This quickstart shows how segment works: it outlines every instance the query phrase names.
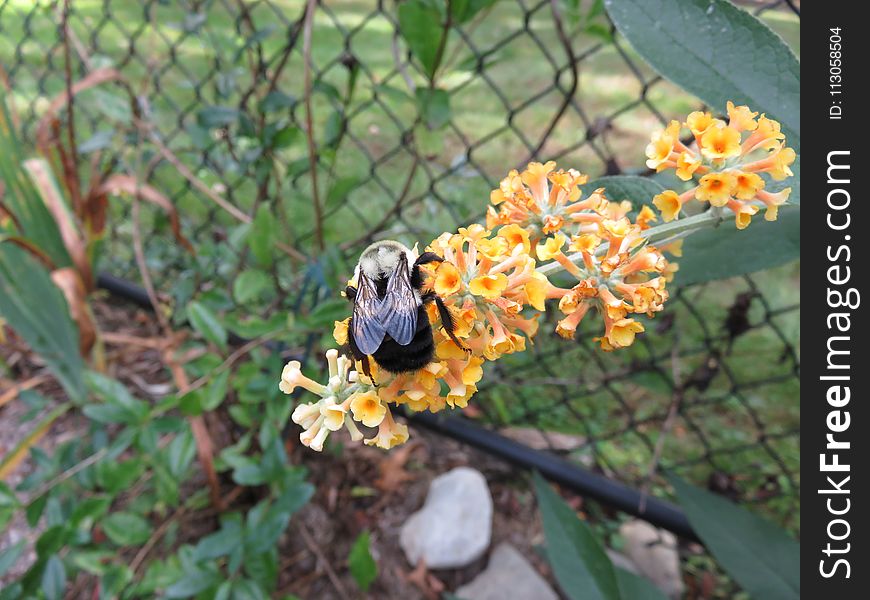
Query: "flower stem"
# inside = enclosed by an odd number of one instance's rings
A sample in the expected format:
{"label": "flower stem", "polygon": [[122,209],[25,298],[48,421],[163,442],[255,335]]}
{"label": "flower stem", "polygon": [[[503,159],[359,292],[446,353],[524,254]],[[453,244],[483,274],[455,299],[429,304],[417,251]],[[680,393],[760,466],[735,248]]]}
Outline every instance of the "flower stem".
{"label": "flower stem", "polygon": [[[641,235],[652,244],[664,241],[668,242],[688,236],[697,231],[718,226],[724,219],[721,212],[711,208],[703,213],[677,220],[647,229]],[[554,260],[537,268],[539,273],[549,276],[564,271],[565,267]],[[582,254],[578,252],[567,256],[568,260],[575,264],[579,264],[583,261]],[[606,252],[606,244],[601,244],[596,254]]]}

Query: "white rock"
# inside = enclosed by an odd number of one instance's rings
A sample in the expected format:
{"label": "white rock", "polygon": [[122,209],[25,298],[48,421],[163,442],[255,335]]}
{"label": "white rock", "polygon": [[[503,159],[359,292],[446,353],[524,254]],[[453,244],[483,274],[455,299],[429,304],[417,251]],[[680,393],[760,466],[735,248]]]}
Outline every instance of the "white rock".
{"label": "white rock", "polygon": [[623,550],[625,554],[636,566],[639,574],[650,580],[662,591],[671,598],[682,598],[684,587],[680,567],[676,538],[669,532],[661,530],[642,520],[633,520],[623,524],[619,531],[625,542]]}
{"label": "white rock", "polygon": [[636,575],[641,575],[636,565],[626,556],[611,549],[606,549],[607,556],[609,557],[614,566],[630,572]]}
{"label": "white rock", "polygon": [[558,596],[550,587],[547,582],[525,559],[512,545],[502,543],[493,551],[487,568],[469,583],[457,589],[454,595],[463,600],[558,600]]}
{"label": "white rock", "polygon": [[431,484],[423,507],[411,516],[400,531],[400,544],[409,562],[415,566],[422,557],[429,568],[436,569],[464,567],[483,555],[490,543],[491,537],[493,506],[490,493],[483,475],[476,470],[466,467],[459,467],[434,479]]}

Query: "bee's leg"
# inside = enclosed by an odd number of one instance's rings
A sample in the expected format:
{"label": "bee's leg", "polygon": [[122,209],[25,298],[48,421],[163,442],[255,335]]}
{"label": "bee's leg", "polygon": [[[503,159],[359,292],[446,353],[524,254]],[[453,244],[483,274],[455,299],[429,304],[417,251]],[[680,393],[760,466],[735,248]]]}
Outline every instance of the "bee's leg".
{"label": "bee's leg", "polygon": [[432,291],[420,297],[424,304],[434,301],[436,305],[443,328],[449,337],[456,345],[467,353],[472,352],[455,336],[455,322],[453,317],[448,308],[440,297]]}
{"label": "bee's leg", "polygon": [[445,259],[432,252],[425,252],[416,259],[411,270],[411,284],[414,289],[421,289],[423,282],[423,276],[419,267],[425,264],[429,264],[433,262],[441,262]]}
{"label": "bee's leg", "polygon": [[347,286],[345,289],[345,296],[352,302],[354,302],[357,294],[357,290],[355,287],[351,286]]}
{"label": "bee's leg", "polygon": [[[363,374],[371,380],[376,388],[377,384],[371,372],[370,357],[362,352],[357,346],[353,337],[352,317],[348,325],[348,341],[344,349],[345,354],[349,354],[352,359],[361,363],[362,365]],[[355,293],[355,289],[350,287],[347,289],[354,289]]]}
{"label": "bee's leg", "polygon": [[377,382],[371,372],[370,357],[366,355],[364,355],[361,360],[364,375],[372,382],[373,386],[377,388],[378,386]]}

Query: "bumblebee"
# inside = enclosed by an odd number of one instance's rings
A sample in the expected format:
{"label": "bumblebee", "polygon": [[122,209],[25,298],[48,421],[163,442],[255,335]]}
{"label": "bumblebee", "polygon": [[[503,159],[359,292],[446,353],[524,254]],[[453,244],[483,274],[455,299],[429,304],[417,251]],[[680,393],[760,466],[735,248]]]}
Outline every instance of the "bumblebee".
{"label": "bumblebee", "polygon": [[354,272],[356,287],[348,286],[344,292],[354,306],[348,329],[348,344],[350,356],[362,363],[364,373],[371,379],[370,356],[384,370],[393,373],[405,373],[419,371],[432,361],[435,349],[432,330],[425,307],[431,302],[435,302],[444,330],[454,343],[467,352],[468,350],[455,335],[455,324],[451,314],[441,298],[431,291],[423,293],[423,275],[421,265],[444,261],[437,253],[425,252],[419,256],[397,241],[386,240],[373,243],[363,251]]}

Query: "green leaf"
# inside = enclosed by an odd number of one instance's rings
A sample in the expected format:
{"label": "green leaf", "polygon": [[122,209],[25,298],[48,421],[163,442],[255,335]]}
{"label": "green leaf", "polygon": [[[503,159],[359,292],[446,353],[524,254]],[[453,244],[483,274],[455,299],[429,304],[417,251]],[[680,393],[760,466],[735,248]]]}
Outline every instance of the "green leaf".
{"label": "green leaf", "polygon": [[165,589],[165,598],[185,598],[194,596],[216,584],[223,579],[216,572],[193,568],[185,571],[183,576],[177,581]]}
{"label": "green leaf", "polygon": [[348,196],[360,183],[360,178],[351,176],[349,177],[341,177],[335,180],[327,193],[326,206],[330,208],[336,207],[344,203]]}
{"label": "green leaf", "polygon": [[27,252],[15,246],[0,243],[0,313],[12,327],[45,362],[72,400],[79,401],[85,398],[85,389],[82,374],[85,369],[79,351],[79,340],[78,331],[69,315],[68,305],[61,292],[53,283],[48,273],[39,262]]}
{"label": "green leaf", "polygon": [[229,555],[237,548],[241,546],[243,540],[242,521],[238,514],[232,513],[223,516],[220,530],[201,539],[195,548],[193,554],[193,559],[198,562]]}
{"label": "green leaf", "polygon": [[243,600],[268,600],[269,596],[262,588],[258,582],[250,579],[242,579],[235,583],[232,590],[234,599]]}
{"label": "green leaf", "polygon": [[619,202],[626,199],[632,202],[634,208],[638,209],[645,204],[651,205],[653,197],[666,189],[658,183],[648,177],[626,176],[607,176],[599,178],[582,186],[583,191],[585,196],[599,188],[604,187],[606,196],[610,201]]}
{"label": "green leaf", "polygon": [[370,535],[368,531],[364,531],[357,538],[353,545],[348,558],[348,563],[350,571],[354,579],[363,592],[367,592],[370,586],[377,577],[377,565],[371,555],[370,548]]}
{"label": "green leaf", "polygon": [[40,558],[55,554],[60,550],[70,537],[70,531],[63,525],[53,525],[44,531],[39,537],[36,542],[35,547],[37,554]]}
{"label": "green leaf", "polygon": [[98,150],[104,149],[110,146],[114,136],[115,132],[113,129],[103,129],[93,134],[90,138],[79,144],[77,149],[80,154],[88,154]]}
{"label": "green leaf", "polygon": [[277,232],[275,220],[268,206],[262,204],[257,210],[253,221],[250,230],[247,235],[247,243],[254,257],[259,265],[266,268],[271,267],[273,260],[272,252]]}
{"label": "green leaf", "polygon": [[425,73],[431,81],[438,66],[438,51],[442,38],[445,33],[443,25],[444,18],[437,6],[425,0],[408,0],[398,6],[399,30],[412,53],[421,64]]}
{"label": "green leaf", "polygon": [[693,486],[673,475],[669,478],[677,494],[679,502],[696,533],[726,572],[736,580],[753,598],[768,600],[792,600],[800,597],[800,545],[782,529],[747,510],[721,497]]}
{"label": "green leaf", "polygon": [[422,117],[430,129],[434,130],[439,129],[448,123],[451,117],[450,99],[448,94],[445,90],[424,88],[418,88],[416,91],[416,96],[419,112]]}
{"label": "green leaf", "polygon": [[338,298],[319,303],[304,319],[304,324],[310,328],[317,330],[327,328],[331,329],[336,320],[342,320],[348,316],[350,309],[347,300]]}
{"label": "green leaf", "polygon": [[66,585],[66,572],[63,563],[59,557],[55,554],[48,559],[42,574],[41,588],[45,596],[46,600],[59,600],[63,597],[64,589]]}
{"label": "green leaf", "polygon": [[602,546],[587,524],[580,520],[574,512],[553,490],[550,485],[535,471],[533,479],[537,500],[542,519],[547,548],[547,556],[562,590],[573,600],[621,600],[616,577],[613,567]]}
{"label": "green leaf", "polygon": [[295,98],[277,90],[268,93],[261,102],[259,106],[259,111],[265,113],[274,112],[279,110],[291,108],[296,102]]}
{"label": "green leaf", "polygon": [[473,19],[480,11],[493,5],[498,0],[453,0],[450,4],[452,19],[454,24],[463,24]]}
{"label": "green leaf", "polygon": [[20,540],[20,541],[0,551],[0,576],[3,576],[16,562],[24,550],[26,540]]}
{"label": "green leaf", "polygon": [[614,567],[622,600],[668,600],[666,595],[648,580],[622,568]]}
{"label": "green leaf", "polygon": [[233,124],[238,119],[239,115],[238,109],[232,107],[218,106],[209,106],[198,111],[197,116],[197,123],[202,127],[209,129],[223,127]]}
{"label": "green leaf", "polygon": [[198,301],[190,301],[187,306],[187,314],[191,324],[195,330],[201,334],[205,339],[225,350],[227,342],[227,333],[215,314],[209,309]]}
{"label": "green leaf", "polygon": [[[662,75],[709,104],[714,111],[724,111],[727,99],[781,121],[787,135],[800,136],[800,64],[783,40],[756,17],[724,0],[606,0],[605,4],[612,20],[620,32],[646,61]],[[799,139],[793,139],[791,144],[799,148]]]}
{"label": "green leaf", "polygon": [[260,270],[254,269],[247,269],[238,275],[233,283],[233,295],[237,302],[243,304],[260,297],[264,290],[270,287],[272,282],[271,277],[266,273]]}
{"label": "green leaf", "polygon": [[298,127],[292,126],[286,126],[274,133],[271,142],[271,147],[276,150],[287,148],[303,140],[302,132]]}
{"label": "green leaf", "polygon": [[202,408],[206,411],[210,411],[214,410],[220,406],[227,394],[229,376],[231,371],[225,370],[217,374],[207,388],[205,396],[202,400]]}
{"label": "green leaf", "polygon": [[151,534],[152,528],[149,522],[141,516],[127,512],[117,512],[111,514],[102,521],[102,527],[105,534],[111,541],[120,546],[128,546],[141,544],[146,542],[149,538]]}
{"label": "green leaf", "polygon": [[424,157],[431,158],[435,157],[442,153],[444,149],[444,137],[443,132],[431,130],[427,125],[421,123],[414,127],[413,134],[416,145],[420,152]]}
{"label": "green leaf", "polygon": [[181,479],[186,472],[194,458],[196,451],[196,446],[193,436],[188,429],[174,438],[167,448],[167,460],[169,471],[176,479]]}
{"label": "green leaf", "polygon": [[135,423],[146,419],[149,412],[149,407],[147,403],[133,397],[125,386],[118,381],[89,370],[85,375],[85,382],[90,391],[105,402],[104,408],[108,410],[102,414],[116,414],[116,420],[102,422],[114,422]]}
{"label": "green leaf", "polygon": [[686,238],[683,245],[683,257],[676,260],[680,266],[675,277],[675,284],[687,285],[726,278],[767,269],[800,259],[800,206],[786,206],[780,208],[778,221],[766,222],[759,214],[748,228],[741,231],[736,229],[732,216],[714,228],[700,231]]}
{"label": "green leaf", "polygon": [[120,123],[127,124],[132,123],[132,113],[130,107],[130,101],[127,96],[109,91],[106,89],[98,88],[89,90],[87,93],[93,96],[94,104],[98,111],[109,119]]}

